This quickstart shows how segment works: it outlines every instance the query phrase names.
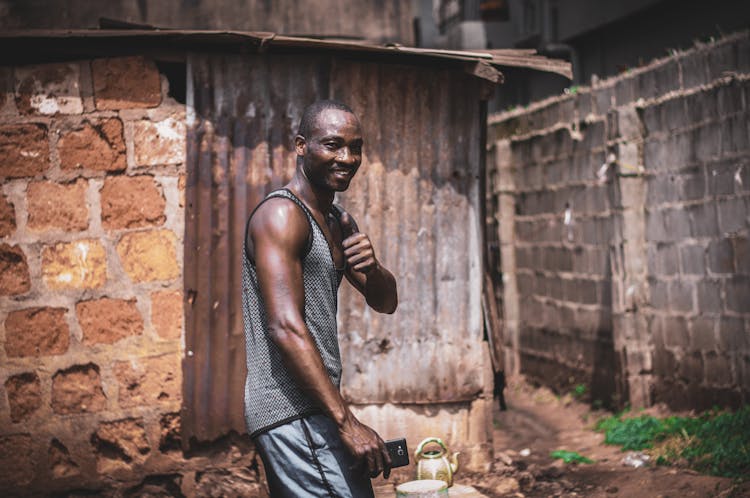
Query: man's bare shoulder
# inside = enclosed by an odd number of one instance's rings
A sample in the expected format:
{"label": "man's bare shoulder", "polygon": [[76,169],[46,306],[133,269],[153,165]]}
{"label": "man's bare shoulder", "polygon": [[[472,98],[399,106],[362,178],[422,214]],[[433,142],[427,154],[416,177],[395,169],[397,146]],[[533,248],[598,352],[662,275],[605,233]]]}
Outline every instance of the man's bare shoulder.
{"label": "man's bare shoulder", "polygon": [[305,213],[293,200],[283,197],[274,197],[263,202],[257,209],[250,220],[249,233],[256,245],[263,242],[285,246],[292,248],[306,245],[309,234],[309,222]]}

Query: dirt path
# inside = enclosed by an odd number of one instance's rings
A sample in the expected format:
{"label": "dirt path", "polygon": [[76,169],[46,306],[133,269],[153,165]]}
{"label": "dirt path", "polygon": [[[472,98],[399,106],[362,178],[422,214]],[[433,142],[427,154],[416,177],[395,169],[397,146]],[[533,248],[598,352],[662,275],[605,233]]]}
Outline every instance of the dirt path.
{"label": "dirt path", "polygon": [[[652,465],[638,468],[623,465],[622,460],[627,454],[615,447],[603,445],[603,435],[590,430],[594,422],[605,413],[592,413],[588,406],[574,401],[568,396],[559,398],[545,388],[532,388],[521,379],[512,379],[505,392],[508,410],[501,412],[496,406],[494,435],[495,459],[493,470],[490,475],[459,474],[461,483],[468,484],[490,497],[611,497],[676,498],[707,497],[750,497],[750,482],[737,487],[728,479],[700,475],[688,469],[677,469]],[[553,460],[548,453],[559,449],[575,451],[595,461],[587,465],[563,464],[561,460]]]}

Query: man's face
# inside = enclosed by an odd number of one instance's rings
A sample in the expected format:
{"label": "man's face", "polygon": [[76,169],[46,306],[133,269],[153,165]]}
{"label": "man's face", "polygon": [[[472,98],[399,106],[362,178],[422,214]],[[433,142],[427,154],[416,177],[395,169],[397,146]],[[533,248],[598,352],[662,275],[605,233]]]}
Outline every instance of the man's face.
{"label": "man's face", "polygon": [[301,140],[297,137],[296,146],[297,154],[303,156],[303,170],[309,181],[315,186],[326,190],[343,191],[348,188],[361,163],[361,158],[363,142],[359,120],[351,113],[337,109],[327,109],[318,114],[309,136]]}

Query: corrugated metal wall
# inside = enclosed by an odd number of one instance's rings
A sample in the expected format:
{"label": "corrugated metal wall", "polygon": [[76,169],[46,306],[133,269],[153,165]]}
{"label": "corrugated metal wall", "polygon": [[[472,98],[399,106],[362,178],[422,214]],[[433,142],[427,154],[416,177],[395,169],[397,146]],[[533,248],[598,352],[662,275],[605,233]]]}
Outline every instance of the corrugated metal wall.
{"label": "corrugated metal wall", "polygon": [[332,57],[292,56],[199,56],[190,59],[188,174],[185,250],[185,287],[190,301],[186,316],[186,332],[184,436],[210,440],[233,429],[243,431],[242,408],[244,357],[239,289],[242,239],[246,217],[265,193],[284,184],[294,171],[293,135],[304,107],[317,98],[334,97],[350,104],[363,122],[365,142],[363,165],[348,192],[338,198],[373,240],[380,259],[398,278],[401,307],[392,317],[370,312],[361,297],[346,284],[341,285],[339,318],[345,394],[353,403],[429,403],[471,400],[482,390],[481,359],[481,247],[478,212],[481,139],[477,82],[459,71],[363,62]]}
{"label": "corrugated metal wall", "polygon": [[0,17],[0,28],[11,29],[50,28],[97,28],[102,17],[175,29],[192,29],[270,31],[286,34],[331,35],[358,37],[377,42],[398,42],[405,45],[415,45],[413,21],[417,15],[416,2],[399,0],[284,0],[190,0],[174,1],[152,0],[110,0],[93,3],[89,0],[26,0],[12,3]]}

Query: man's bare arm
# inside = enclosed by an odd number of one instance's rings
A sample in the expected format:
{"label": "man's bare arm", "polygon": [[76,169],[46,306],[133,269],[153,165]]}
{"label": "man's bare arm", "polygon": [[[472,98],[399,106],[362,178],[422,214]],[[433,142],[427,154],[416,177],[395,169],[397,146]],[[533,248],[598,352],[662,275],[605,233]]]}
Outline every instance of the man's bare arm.
{"label": "man's bare arm", "polygon": [[342,244],[347,262],[346,276],[349,281],[364,297],[369,306],[378,312],[391,314],[396,310],[398,303],[398,298],[396,281],[391,272],[381,265],[375,256],[374,248],[369,238],[366,234],[359,232],[356,222],[348,213],[343,212],[340,219],[343,238]]}
{"label": "man's bare arm", "polygon": [[249,235],[251,239],[261,293],[264,303],[269,334],[278,347],[284,363],[297,383],[338,426],[343,442],[355,458],[365,460],[370,475],[374,477],[382,471],[387,478],[390,471],[390,460],[381,438],[370,428],[359,422],[349,409],[338,390],[330,380],[319,352],[304,320],[304,294],[302,260],[308,239],[309,227],[306,216],[288,200],[270,199],[256,212],[251,221]]}

